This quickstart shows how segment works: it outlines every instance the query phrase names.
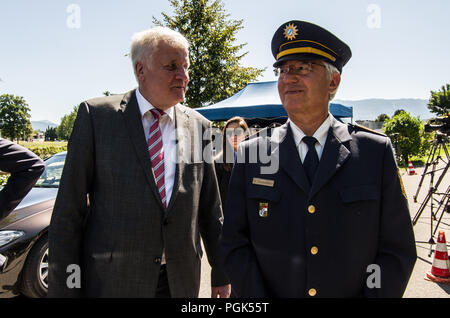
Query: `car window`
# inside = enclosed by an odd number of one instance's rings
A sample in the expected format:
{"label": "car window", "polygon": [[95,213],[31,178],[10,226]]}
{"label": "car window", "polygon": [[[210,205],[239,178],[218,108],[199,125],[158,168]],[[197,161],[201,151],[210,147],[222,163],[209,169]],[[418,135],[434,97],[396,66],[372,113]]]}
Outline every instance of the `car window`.
{"label": "car window", "polygon": [[60,181],[66,156],[65,154],[63,155],[55,155],[51,157],[45,161],[45,169],[43,173],[37,182],[36,181],[35,187],[41,187],[58,188]]}

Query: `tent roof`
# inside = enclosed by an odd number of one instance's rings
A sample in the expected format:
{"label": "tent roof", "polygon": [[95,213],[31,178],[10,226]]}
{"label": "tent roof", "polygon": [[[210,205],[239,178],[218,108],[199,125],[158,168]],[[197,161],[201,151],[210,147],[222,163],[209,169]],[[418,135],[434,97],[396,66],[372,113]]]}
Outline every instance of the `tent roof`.
{"label": "tent roof", "polygon": [[[234,116],[240,116],[244,118],[262,118],[287,117],[287,113],[282,106],[277,87],[277,81],[272,81],[268,82],[264,82],[250,83],[240,91],[227,99],[212,105],[194,109],[210,120],[217,120],[215,121],[227,120]],[[351,106],[346,106],[339,104],[330,103],[330,111],[334,116],[339,118],[344,117],[353,117],[353,110]]]}

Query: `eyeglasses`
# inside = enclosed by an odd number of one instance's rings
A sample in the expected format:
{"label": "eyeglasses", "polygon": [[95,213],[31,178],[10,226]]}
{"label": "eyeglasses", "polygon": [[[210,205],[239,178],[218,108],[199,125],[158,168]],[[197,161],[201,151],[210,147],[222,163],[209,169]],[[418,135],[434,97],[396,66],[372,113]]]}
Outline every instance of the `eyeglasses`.
{"label": "eyeglasses", "polygon": [[226,135],[229,136],[236,136],[238,137],[243,135],[246,134],[245,130],[242,128],[227,128],[226,131]]}
{"label": "eyeglasses", "polygon": [[325,65],[313,62],[307,62],[296,66],[297,65],[284,65],[280,67],[274,69],[274,72],[275,76],[283,77],[287,75],[288,74],[305,76],[309,74],[313,71],[313,65],[317,65],[320,66],[325,67]]}

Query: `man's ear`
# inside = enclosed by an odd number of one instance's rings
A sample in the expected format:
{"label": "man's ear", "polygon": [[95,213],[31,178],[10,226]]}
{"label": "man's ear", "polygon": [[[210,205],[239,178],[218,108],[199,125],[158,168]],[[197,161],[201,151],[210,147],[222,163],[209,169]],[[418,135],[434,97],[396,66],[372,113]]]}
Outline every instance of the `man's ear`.
{"label": "man's ear", "polygon": [[341,79],[341,75],[337,72],[333,72],[331,76],[331,78],[329,86],[329,93],[332,94],[338,89]]}
{"label": "man's ear", "polygon": [[136,62],[135,65],[135,71],[136,77],[140,80],[144,79],[141,77],[144,76],[144,67],[143,63],[139,62]]}

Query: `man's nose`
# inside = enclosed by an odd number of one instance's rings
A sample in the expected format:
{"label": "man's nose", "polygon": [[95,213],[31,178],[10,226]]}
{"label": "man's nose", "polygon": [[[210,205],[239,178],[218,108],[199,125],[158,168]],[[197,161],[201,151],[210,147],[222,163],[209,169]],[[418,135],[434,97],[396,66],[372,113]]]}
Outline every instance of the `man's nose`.
{"label": "man's nose", "polygon": [[179,68],[176,73],[176,79],[179,79],[185,81],[189,81],[189,76],[188,69],[183,68]]}
{"label": "man's nose", "polygon": [[278,79],[284,83],[295,83],[299,81],[300,80],[300,76],[290,73],[289,73],[284,76]]}

